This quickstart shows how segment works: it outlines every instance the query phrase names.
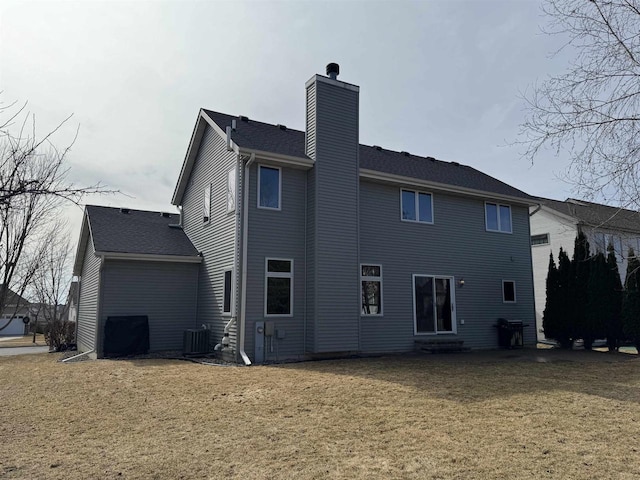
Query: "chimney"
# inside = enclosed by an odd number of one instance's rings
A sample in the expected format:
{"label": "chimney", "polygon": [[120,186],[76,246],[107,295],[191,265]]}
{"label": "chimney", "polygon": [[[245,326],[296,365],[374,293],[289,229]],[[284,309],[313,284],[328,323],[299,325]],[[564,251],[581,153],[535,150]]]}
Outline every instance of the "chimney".
{"label": "chimney", "polygon": [[326,66],[327,76],[315,75],[306,82],[306,153],[314,162],[314,166],[308,173],[307,229],[311,232],[307,244],[307,266],[309,291],[306,342],[308,351],[316,353],[357,351],[359,347],[359,326],[360,308],[357,300],[360,296],[359,287],[359,232],[358,228],[359,182],[359,87],[337,79],[340,67],[335,62]]}

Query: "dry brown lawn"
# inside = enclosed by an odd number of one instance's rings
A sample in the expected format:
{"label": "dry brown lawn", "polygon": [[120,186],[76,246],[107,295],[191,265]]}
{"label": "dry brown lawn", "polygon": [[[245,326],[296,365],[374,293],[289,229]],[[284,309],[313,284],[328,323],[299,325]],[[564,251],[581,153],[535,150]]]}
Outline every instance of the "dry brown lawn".
{"label": "dry brown lawn", "polygon": [[215,367],[174,360],[106,360],[59,364],[59,353],[0,358],[0,479],[112,479],[116,478],[185,479],[240,478],[244,479],[379,478],[468,479],[640,479],[640,359],[636,355],[548,351],[525,354],[512,352],[325,361],[260,367]]}

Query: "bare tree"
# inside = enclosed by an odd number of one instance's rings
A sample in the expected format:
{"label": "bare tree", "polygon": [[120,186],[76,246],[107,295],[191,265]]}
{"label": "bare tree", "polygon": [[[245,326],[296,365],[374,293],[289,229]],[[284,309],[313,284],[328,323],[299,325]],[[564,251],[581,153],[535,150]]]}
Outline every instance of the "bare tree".
{"label": "bare tree", "polygon": [[73,340],[74,326],[67,320],[67,302],[65,301],[71,279],[70,263],[72,255],[68,229],[63,222],[59,221],[53,224],[49,234],[43,243],[43,247],[38,266],[33,277],[31,287],[38,303],[39,315],[45,324],[45,338],[49,346],[57,349],[63,344],[68,344]]}
{"label": "bare tree", "polygon": [[534,86],[532,92],[526,96],[528,114],[521,127],[519,143],[526,145],[526,155],[532,162],[542,148],[553,148],[556,153],[567,152],[571,162],[565,175],[577,192],[587,198],[597,197],[606,200],[613,200],[624,206],[640,208],[640,2],[633,0],[543,0],[543,10],[550,20],[550,25],[545,33],[561,36],[566,42],[560,51],[569,52],[574,56],[566,72]]}
{"label": "bare tree", "polygon": [[[77,186],[68,180],[68,170],[66,159],[75,139],[61,151],[51,143],[54,136],[70,117],[44,136],[38,136],[35,126],[35,117],[26,112],[24,105],[18,108],[15,103],[7,106],[0,104],[0,313],[4,310],[11,290],[22,296],[32,280],[45,252],[47,227],[57,216],[64,201],[77,203],[88,194],[108,191],[99,183],[87,187]],[[0,325],[0,332],[9,324],[10,320]],[[21,306],[16,304],[16,310]]]}

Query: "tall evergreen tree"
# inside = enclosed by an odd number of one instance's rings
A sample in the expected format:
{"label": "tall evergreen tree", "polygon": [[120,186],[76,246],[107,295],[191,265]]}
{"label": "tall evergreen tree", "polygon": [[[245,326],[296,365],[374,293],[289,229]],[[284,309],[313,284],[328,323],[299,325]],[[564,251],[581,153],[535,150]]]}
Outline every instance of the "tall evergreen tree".
{"label": "tall evergreen tree", "polygon": [[569,323],[570,325],[571,339],[584,338],[585,334],[590,334],[585,329],[586,315],[588,299],[588,286],[590,274],[590,255],[589,244],[583,232],[579,232],[575,240],[574,252],[571,264],[571,270],[569,284],[569,305],[571,306],[570,319]]}
{"label": "tall evergreen tree", "polygon": [[607,271],[607,261],[603,253],[599,252],[590,260],[589,276],[586,294],[587,301],[582,324],[582,336],[585,349],[591,350],[594,340],[605,337],[607,319],[611,305],[609,305],[609,290]]}
{"label": "tall evergreen tree", "polygon": [[549,259],[548,275],[546,281],[546,299],[545,308],[543,314],[543,328],[545,337],[557,340],[560,330],[561,315],[559,299],[558,271],[551,251]]}
{"label": "tall evergreen tree", "polygon": [[558,328],[554,339],[559,342],[561,348],[571,349],[573,342],[572,330],[573,330],[571,322],[572,318],[572,307],[570,301],[570,290],[571,262],[568,256],[564,250],[560,248],[558,259],[557,282],[558,293],[557,297],[558,319]]}
{"label": "tall evergreen tree", "polygon": [[640,261],[636,256],[632,248],[629,248],[628,262],[626,275],[622,309],[623,327],[625,338],[633,342],[640,354]]}
{"label": "tall evergreen tree", "polygon": [[613,245],[609,244],[607,248],[608,253],[607,258],[607,295],[608,313],[606,329],[606,334],[609,351],[617,351],[620,343],[623,338],[622,311],[622,297],[623,291],[618,268],[616,255]]}

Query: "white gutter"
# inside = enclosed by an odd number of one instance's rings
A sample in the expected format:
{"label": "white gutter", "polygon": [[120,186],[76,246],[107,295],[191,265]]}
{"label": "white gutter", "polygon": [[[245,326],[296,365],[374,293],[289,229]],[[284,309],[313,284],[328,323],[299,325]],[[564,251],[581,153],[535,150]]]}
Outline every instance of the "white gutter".
{"label": "white gutter", "polygon": [[244,183],[242,210],[243,208],[242,217],[243,224],[242,231],[242,263],[241,286],[240,319],[238,345],[238,350],[246,366],[252,363],[244,350],[246,318],[246,295],[247,273],[248,229],[248,215],[250,176],[250,168],[255,159],[255,155],[253,152],[244,167],[243,183]]}

